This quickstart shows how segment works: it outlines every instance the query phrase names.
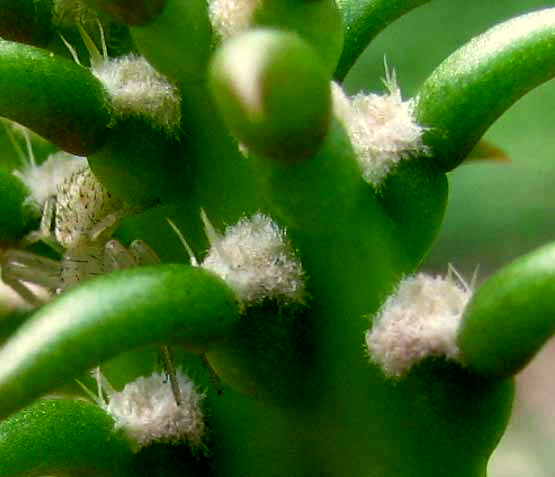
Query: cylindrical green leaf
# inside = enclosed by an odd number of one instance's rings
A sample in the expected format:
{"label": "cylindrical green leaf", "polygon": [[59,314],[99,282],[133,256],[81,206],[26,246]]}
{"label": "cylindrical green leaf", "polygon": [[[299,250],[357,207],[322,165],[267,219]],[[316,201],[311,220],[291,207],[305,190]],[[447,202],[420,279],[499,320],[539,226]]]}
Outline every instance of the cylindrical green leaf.
{"label": "cylindrical green leaf", "polygon": [[378,34],[391,23],[406,13],[415,8],[429,2],[429,0],[336,0],[343,14],[344,44],[342,53],[334,75],[336,80],[343,80],[359,56],[373,39]]}
{"label": "cylindrical green leaf", "polygon": [[454,53],[441,64],[424,83],[419,90],[415,107],[415,116],[418,123],[428,128],[424,136],[424,141],[433,151],[435,160],[446,172],[460,164],[492,123],[524,94],[555,75],[555,7],[524,15],[500,24],[474,39]]}
{"label": "cylindrical green leaf", "polygon": [[8,415],[48,391],[119,353],[148,344],[176,343],[186,346],[192,351],[205,351],[229,337],[236,326],[237,314],[235,298],[223,281],[204,270],[176,264],[153,267],[140,267],[100,277],[67,292],[57,300],[42,308],[9,339],[0,351],[0,415]]}
{"label": "cylindrical green leaf", "polygon": [[309,157],[317,151],[328,130],[331,113],[331,97],[329,77],[313,49],[296,34],[265,29],[252,31],[233,38],[217,52],[210,68],[210,77],[212,92],[222,117],[233,134],[255,154],[288,162],[292,162]]}
{"label": "cylindrical green leaf", "polygon": [[555,330],[555,244],[550,244],[519,259],[497,273],[479,288],[466,308],[458,338],[458,343],[463,363],[482,375],[500,377],[514,375],[524,367]]}
{"label": "cylindrical green leaf", "polygon": [[102,145],[110,119],[110,106],[102,84],[86,69],[70,61],[38,48],[6,41],[0,39],[0,111],[1,115],[25,125],[67,151],[79,155],[89,155]]}
{"label": "cylindrical green leaf", "polygon": [[130,465],[132,454],[130,447],[122,434],[115,432],[113,419],[99,407],[89,402],[64,399],[55,399],[39,402],[11,417],[0,424],[0,476],[85,475],[100,475],[123,476]]}

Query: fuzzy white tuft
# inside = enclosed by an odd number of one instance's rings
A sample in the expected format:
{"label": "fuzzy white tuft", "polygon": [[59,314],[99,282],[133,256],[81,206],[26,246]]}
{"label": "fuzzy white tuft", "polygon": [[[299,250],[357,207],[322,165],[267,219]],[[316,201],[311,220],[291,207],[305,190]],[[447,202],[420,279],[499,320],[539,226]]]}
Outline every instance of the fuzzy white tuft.
{"label": "fuzzy white tuft", "polygon": [[177,88],[151,66],[144,57],[133,55],[129,55],[118,58],[108,59],[93,66],[92,72],[102,83],[111,97],[115,114],[121,117],[130,116],[142,116],[150,119],[154,125],[171,133],[177,130],[181,121],[180,98]]}
{"label": "fuzzy white tuft", "polygon": [[249,26],[251,19],[259,0],[209,0],[209,14],[213,29],[221,38],[227,38],[244,30]]}
{"label": "fuzzy white tuft", "polygon": [[457,278],[453,278],[452,269],[446,277],[434,277],[423,273],[403,279],[395,291],[385,302],[375,316],[372,328],[366,333],[366,341],[371,359],[382,367],[385,374],[391,377],[400,377],[407,373],[414,364],[430,356],[442,356],[448,359],[456,359],[459,351],[455,341],[464,309],[472,294],[471,288],[455,273]]}
{"label": "fuzzy white tuft", "polygon": [[[182,402],[177,406],[169,380],[159,373],[155,373],[148,377],[141,377],[126,385],[122,391],[116,392],[108,387],[107,391],[108,397],[107,404],[100,399],[100,404],[114,420],[116,429],[121,429],[141,448],[156,442],[168,442],[172,443],[187,442],[194,448],[201,447],[205,431],[204,418],[200,403],[204,396],[196,391],[194,383],[180,371],[176,371],[176,378],[181,392]],[[105,383],[105,378],[100,375],[99,388]]]}
{"label": "fuzzy white tuft", "polygon": [[425,153],[427,150],[422,141],[423,128],[414,121],[413,112],[413,101],[402,101],[401,93],[394,74],[387,73],[385,83],[389,92],[385,95],[369,94],[358,94],[350,99],[337,83],[332,83],[332,93],[334,113],[343,124],[349,136],[361,167],[364,179],[370,184],[378,187],[398,162],[415,154]]}
{"label": "fuzzy white tuft", "polygon": [[260,303],[267,298],[277,299],[284,303],[303,303],[305,298],[304,275],[303,269],[286,236],[286,232],[267,216],[257,212],[251,219],[243,218],[235,225],[227,227],[223,238],[215,233],[208,222],[207,233],[211,242],[211,248],[208,255],[202,264],[203,268],[210,270],[225,280],[234,291],[241,303],[246,304]]}
{"label": "fuzzy white tuft", "polygon": [[29,195],[28,200],[33,202],[42,208],[48,198],[56,196],[59,188],[64,181],[78,170],[86,166],[87,162],[85,158],[72,155],[62,151],[51,155],[41,165],[26,164],[22,171],[17,170],[13,173],[17,177],[26,185],[29,190]]}

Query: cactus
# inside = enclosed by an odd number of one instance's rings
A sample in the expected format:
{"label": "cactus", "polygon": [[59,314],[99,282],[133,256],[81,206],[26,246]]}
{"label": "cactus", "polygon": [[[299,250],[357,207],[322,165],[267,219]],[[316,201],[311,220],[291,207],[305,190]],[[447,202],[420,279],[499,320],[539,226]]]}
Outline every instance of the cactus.
{"label": "cactus", "polygon": [[489,29],[449,56],[410,99],[403,98],[394,71],[385,66],[385,93],[346,95],[340,83],[370,40],[395,19],[427,1],[341,0],[0,0],[0,114],[17,158],[3,157],[0,169],[2,278],[20,297],[20,306],[3,306],[0,333],[0,475],[17,475],[414,476],[484,477],[488,460],[506,428],[513,397],[513,379],[553,333],[551,293],[555,290],[555,247],[549,244],[509,264],[479,287],[450,268],[445,278],[416,272],[441,226],[448,193],[446,174],[464,162],[489,126],[520,97],[555,74],[555,8],[525,14]]}

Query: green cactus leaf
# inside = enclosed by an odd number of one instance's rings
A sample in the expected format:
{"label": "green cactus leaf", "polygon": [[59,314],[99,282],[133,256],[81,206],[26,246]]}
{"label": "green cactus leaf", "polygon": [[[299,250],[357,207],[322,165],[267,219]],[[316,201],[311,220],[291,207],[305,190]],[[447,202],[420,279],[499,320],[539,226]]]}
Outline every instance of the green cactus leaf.
{"label": "green cactus leaf", "polygon": [[497,118],[523,95],[555,75],[555,9],[551,8],[520,16],[498,25],[472,40],[445,60],[420,87],[415,107],[415,116],[418,122],[428,129],[424,136],[424,142],[432,148],[435,160],[445,172],[460,164],[477,143],[486,130]]}
{"label": "green cactus leaf", "polygon": [[373,39],[378,34],[391,23],[414,8],[429,2],[429,0],[337,0],[343,14],[344,48],[335,72],[334,78],[339,81],[343,80],[359,56]]}
{"label": "green cactus leaf", "polygon": [[137,268],[101,277],[69,292],[40,310],[10,338],[0,352],[0,414],[8,415],[48,391],[93,367],[100,362],[127,350],[149,344],[171,342],[186,346],[195,351],[203,351],[227,338],[236,324],[237,314],[234,296],[223,282],[204,270],[180,265],[163,265],[165,266]]}
{"label": "green cactus leaf", "polygon": [[479,288],[465,310],[458,338],[462,361],[473,370],[485,376],[502,377],[514,375],[522,369],[553,334],[555,329],[553,296],[555,292],[555,245],[551,244],[541,248],[521,258],[498,272]]}
{"label": "green cactus leaf", "polygon": [[132,456],[131,448],[123,435],[114,430],[114,420],[98,406],[89,402],[64,399],[52,399],[38,402],[0,423],[0,473],[4,476],[38,476],[54,474],[64,476],[74,475],[123,476],[128,475]]}
{"label": "green cactus leaf", "polygon": [[11,92],[0,97],[0,114],[28,127],[67,151],[77,155],[86,155],[98,149],[104,141],[110,118],[110,106],[102,85],[84,68],[70,61],[38,48],[0,40],[0,90]]}

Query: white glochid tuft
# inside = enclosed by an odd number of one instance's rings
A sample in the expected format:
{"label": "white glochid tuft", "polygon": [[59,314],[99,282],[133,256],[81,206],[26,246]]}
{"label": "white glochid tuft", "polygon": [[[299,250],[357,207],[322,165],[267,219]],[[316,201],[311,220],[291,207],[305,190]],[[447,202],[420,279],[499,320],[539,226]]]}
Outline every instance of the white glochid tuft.
{"label": "white glochid tuft", "polygon": [[363,177],[369,184],[379,187],[396,164],[414,154],[427,153],[427,148],[422,142],[422,134],[424,129],[415,122],[413,115],[413,101],[402,101],[401,93],[394,72],[390,75],[386,68],[386,78],[385,83],[389,92],[384,95],[360,93],[351,98],[346,95],[340,85],[332,82],[332,93],[334,113],[345,127],[351,141],[362,171]]}
{"label": "white glochid tuft", "polygon": [[[123,430],[126,434],[136,445],[138,450],[155,442],[178,443],[188,442],[193,449],[201,448],[205,430],[204,415],[200,404],[204,396],[196,390],[194,383],[178,369],[176,379],[180,389],[182,400],[177,406],[170,382],[163,374],[155,373],[148,377],[141,377],[129,383],[119,392],[114,391],[98,370],[97,375],[100,396],[96,400],[115,421],[115,428]],[[107,403],[102,396],[102,390],[108,395]]]}
{"label": "white glochid tuft", "polygon": [[258,4],[258,0],[209,0],[209,15],[214,31],[222,38],[227,38],[236,34],[248,28],[254,11]]}
{"label": "white glochid tuft", "polygon": [[257,212],[252,218],[243,218],[235,225],[227,227],[223,237],[216,233],[204,214],[207,234],[211,243],[210,251],[201,266],[213,272],[225,280],[243,305],[261,303],[265,298],[276,299],[285,304],[304,303],[305,298],[304,275],[303,269],[286,236],[286,232],[267,216]]}
{"label": "white glochid tuft", "polygon": [[84,157],[75,156],[65,152],[61,151],[51,155],[41,165],[36,165],[32,162],[25,165],[21,171],[19,170],[14,171],[14,175],[20,179],[27,187],[29,191],[28,201],[32,202],[42,209],[47,199],[56,196],[59,188],[65,180],[77,171],[86,166],[87,162]]}
{"label": "white glochid tuft", "polygon": [[92,67],[93,74],[101,81],[111,98],[115,114],[120,117],[135,116],[145,117],[151,120],[153,125],[170,133],[175,133],[179,127],[181,119],[180,98],[177,88],[151,66],[144,57],[133,55],[128,55],[122,57],[106,60]]}
{"label": "white glochid tuft", "polygon": [[402,280],[392,295],[388,298],[375,315],[373,325],[366,335],[366,342],[371,360],[381,366],[385,374],[391,377],[399,378],[406,374],[414,364],[430,356],[443,357],[456,360],[459,352],[456,342],[457,333],[465,307],[472,294],[472,286],[467,285],[454,270],[450,269],[446,277],[433,276],[421,273]]}
{"label": "white glochid tuft", "polygon": [[[32,131],[17,123],[6,120],[2,120],[6,133],[22,163],[22,167],[13,170],[13,174],[26,186],[29,192],[25,202],[32,204],[42,211],[45,204],[48,199],[56,196],[59,188],[64,181],[74,173],[87,165],[86,158],[73,155],[61,150],[48,156],[45,161],[37,165],[35,158],[31,137]],[[25,143],[24,151],[15,136],[21,136]]]}

